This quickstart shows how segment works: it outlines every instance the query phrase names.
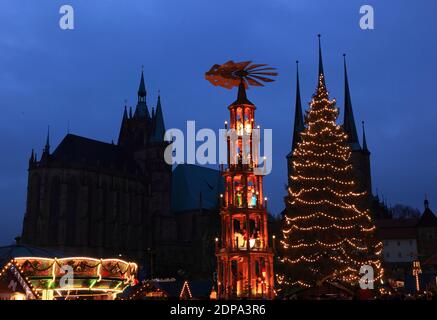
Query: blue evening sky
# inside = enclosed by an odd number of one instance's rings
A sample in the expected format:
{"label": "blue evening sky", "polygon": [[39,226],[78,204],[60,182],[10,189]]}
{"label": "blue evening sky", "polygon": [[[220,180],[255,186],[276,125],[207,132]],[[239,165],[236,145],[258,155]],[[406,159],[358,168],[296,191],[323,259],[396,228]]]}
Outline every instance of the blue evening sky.
{"label": "blue evening sky", "polygon": [[[32,147],[40,154],[44,144],[48,124],[51,128],[52,151],[70,128],[70,132],[108,142],[117,139],[125,98],[130,106],[135,104],[141,66],[144,65],[149,107],[155,105],[158,89],[161,94],[166,127],[185,128],[187,120],[197,120],[197,128],[221,128],[224,120],[228,118],[226,106],[235,99],[235,91],[214,87],[204,80],[204,73],[215,63],[248,60],[277,67],[280,74],[275,82],[263,88],[255,88],[248,91],[249,99],[257,105],[257,122],[265,128],[273,128],[273,172],[265,179],[265,193],[269,197],[271,210],[278,214],[283,208],[284,186],[287,180],[285,155],[289,152],[294,111],[295,60],[300,59],[302,97],[306,107],[315,88],[317,75],[317,34],[322,33],[325,70],[328,89],[343,111],[343,82],[342,53],[347,53],[353,107],[358,127],[365,119],[368,145],[371,152],[373,185],[393,204],[402,203],[422,209],[424,194],[428,192],[431,208],[437,211],[436,127],[437,105],[434,101],[437,47],[435,16],[437,1],[277,0],[80,0],[76,1],[32,0],[0,0],[0,244],[9,244],[20,232],[25,208],[28,160]],[[65,32],[59,28],[59,7],[69,3],[75,8],[75,30]],[[359,27],[359,7],[370,3],[375,9],[375,29],[363,31]]]}

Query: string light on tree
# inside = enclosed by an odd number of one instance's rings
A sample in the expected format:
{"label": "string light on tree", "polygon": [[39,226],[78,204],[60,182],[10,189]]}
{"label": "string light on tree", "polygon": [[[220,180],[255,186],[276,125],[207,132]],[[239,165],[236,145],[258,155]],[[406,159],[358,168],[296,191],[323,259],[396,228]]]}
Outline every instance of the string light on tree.
{"label": "string light on tree", "polygon": [[369,265],[374,268],[374,280],[379,282],[383,274],[380,259],[383,245],[374,238],[375,227],[368,209],[362,207],[362,199],[367,196],[367,192],[356,192],[356,183],[354,179],[350,148],[347,142],[348,136],[336,122],[339,114],[335,99],[330,100],[326,87],[319,38],[319,70],[318,85],[305,117],[305,128],[301,134],[293,153],[293,171],[287,200],[288,204],[283,229],[283,238],[280,242],[282,255],[279,259],[282,268],[277,280],[283,291],[297,286],[306,288],[320,285],[326,280],[340,282],[356,287],[360,278],[360,266]]}

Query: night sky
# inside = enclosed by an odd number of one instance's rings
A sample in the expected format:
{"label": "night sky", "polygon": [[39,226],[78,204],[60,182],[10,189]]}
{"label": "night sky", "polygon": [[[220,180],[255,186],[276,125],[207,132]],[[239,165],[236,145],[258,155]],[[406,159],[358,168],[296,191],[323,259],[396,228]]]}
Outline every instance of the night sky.
{"label": "night sky", "polygon": [[[14,237],[21,233],[21,224],[25,208],[28,160],[32,147],[40,156],[45,140],[47,126],[50,125],[52,151],[70,129],[72,133],[108,142],[117,141],[125,98],[129,105],[135,105],[141,68],[144,64],[148,106],[155,106],[158,90],[161,94],[166,126],[185,130],[187,120],[196,120],[198,128],[220,129],[228,116],[226,107],[235,99],[236,92],[213,86],[204,79],[204,74],[214,63],[249,60],[278,67],[279,77],[265,88],[253,88],[248,91],[248,98],[257,105],[257,121],[264,128],[273,128],[273,171],[265,180],[265,193],[269,198],[271,211],[278,214],[282,209],[287,177],[285,156],[290,150],[294,112],[296,59],[300,60],[302,99],[306,107],[315,89],[317,77],[317,33],[322,34],[325,73],[331,98],[336,98],[343,117],[343,85],[342,53],[347,53],[349,78],[355,117],[360,133],[362,120],[366,121],[366,136],[371,155],[373,187],[385,196],[390,204],[403,203],[423,210],[424,194],[428,194],[431,208],[437,211],[437,150],[436,135],[437,105],[434,100],[437,47],[435,17],[437,1],[405,1],[245,0],[171,0],[83,0],[79,1],[29,0],[1,0],[0,8],[0,245],[12,243]],[[59,7],[64,4],[72,4],[75,10],[75,30],[64,31],[59,28]],[[365,4],[373,5],[375,12],[375,30],[359,29],[359,7]]]}

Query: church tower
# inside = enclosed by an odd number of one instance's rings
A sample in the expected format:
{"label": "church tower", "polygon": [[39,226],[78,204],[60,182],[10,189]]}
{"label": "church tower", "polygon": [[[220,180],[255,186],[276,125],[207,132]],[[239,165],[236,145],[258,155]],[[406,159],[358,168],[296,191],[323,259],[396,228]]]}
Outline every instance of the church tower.
{"label": "church tower", "polygon": [[145,147],[152,133],[152,119],[149,112],[146,100],[147,92],[145,88],[144,73],[142,70],[138,92],[138,99],[134,114],[127,112],[127,106],[125,106],[118,142],[118,145],[134,151]]}
{"label": "church tower", "polygon": [[302,110],[301,100],[300,87],[299,74],[298,65],[298,61],[296,61],[297,72],[296,79],[296,93],[295,110],[295,114],[293,130],[292,145],[291,143],[292,148],[290,153],[287,156],[288,181],[289,187],[291,183],[291,177],[293,174],[293,152],[296,148],[297,144],[301,140],[300,133],[304,131],[305,128]]}
{"label": "church tower", "polygon": [[151,117],[146,101],[146,91],[143,71],[141,74],[135,113],[125,105],[118,142],[107,143],[68,132],[57,147],[52,152],[50,136],[48,132],[42,153],[39,159],[33,150],[29,159],[27,205],[23,223],[22,243],[55,249],[70,254],[77,254],[89,256],[120,256],[131,257],[140,263],[152,265],[163,274],[168,274],[173,267],[168,262],[169,251],[175,244],[177,233],[177,222],[171,212],[171,166],[164,161],[164,151],[168,143],[164,139],[165,126],[160,96],[157,101],[156,113]]}
{"label": "church tower", "polygon": [[[360,145],[352,105],[345,55],[343,55],[344,61],[344,110],[343,123],[342,125],[348,137],[348,143],[351,149],[352,153],[351,157],[352,163],[354,169],[355,181],[357,181],[357,192],[367,191],[370,200],[372,193],[370,159],[370,151],[368,150],[364,128],[364,121],[362,124],[362,146]],[[295,113],[293,130],[292,147],[290,152],[287,156],[288,178],[288,187],[291,183],[290,178],[293,172],[293,153],[297,144],[300,140],[300,134],[305,128],[301,102],[299,75],[297,70],[296,94]],[[323,68],[321,48],[319,46],[319,73],[323,72]]]}
{"label": "church tower", "polygon": [[353,111],[349,86],[345,53],[344,56],[344,73],[345,93],[344,116],[343,127],[348,137],[348,142],[352,152],[351,158],[356,181],[358,182],[357,187],[358,192],[366,191],[369,197],[373,194],[372,193],[370,163],[370,152],[367,147],[367,145],[364,128],[364,122],[362,123],[363,127],[363,136],[362,140],[363,146],[360,145],[357,132]]}
{"label": "church tower", "polygon": [[255,174],[258,166],[258,155],[253,150],[252,138],[255,125],[255,105],[247,99],[245,87],[242,81],[238,89],[238,99],[228,107],[230,114],[230,137],[228,137],[228,159],[227,168],[223,170],[222,175],[224,179],[226,191],[221,204],[221,242],[217,238],[218,284],[218,294],[220,299],[238,299],[242,298],[255,299],[273,299],[274,293],[273,252],[269,245],[267,223],[267,199],[263,199],[263,176]]}

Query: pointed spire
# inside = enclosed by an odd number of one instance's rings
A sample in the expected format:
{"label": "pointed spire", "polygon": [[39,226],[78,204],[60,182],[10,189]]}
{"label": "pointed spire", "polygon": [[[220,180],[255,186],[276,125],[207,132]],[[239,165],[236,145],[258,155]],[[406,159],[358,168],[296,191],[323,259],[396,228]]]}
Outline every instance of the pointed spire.
{"label": "pointed spire", "polygon": [[142,65],[141,77],[138,92],[138,96],[141,97],[145,97],[147,93],[145,88],[144,75],[144,68]]}
{"label": "pointed spire", "polygon": [[[322,55],[321,42],[321,36],[322,35],[318,34],[318,38],[319,54],[319,62],[318,81],[318,87],[320,87],[320,83],[321,84],[324,86],[325,86],[325,77],[324,72]],[[320,82],[321,80],[321,83]]]}
{"label": "pointed spire", "polygon": [[29,159],[29,164],[35,162],[35,158],[34,149],[32,149],[30,158]]}
{"label": "pointed spire", "polygon": [[343,127],[345,131],[348,136],[348,143],[352,146],[352,150],[356,150],[361,149],[358,138],[355,121],[353,113],[351,98],[350,94],[348,78],[346,62],[346,54],[343,54],[344,62],[345,97],[344,114],[344,120]]}
{"label": "pointed spire", "polygon": [[292,149],[291,154],[292,154],[297,144],[300,139],[300,133],[303,132],[304,128],[304,124],[302,111],[301,100],[300,90],[299,71],[298,66],[299,68],[299,63],[300,62],[296,61],[296,66],[297,70],[296,75],[296,94],[295,111],[294,128],[293,132]]}
{"label": "pointed spire", "polygon": [[134,115],[135,117],[139,117],[143,118],[150,119],[150,115],[147,107],[146,98],[147,93],[145,87],[145,85],[143,67],[142,68],[140,82],[138,92],[138,100],[136,108]]}
{"label": "pointed spire", "polygon": [[163,113],[161,103],[160,93],[158,96],[156,110],[154,113],[154,118],[153,116],[154,124],[153,133],[152,137],[152,141],[157,142],[162,142],[164,139],[165,131],[165,127]]}
{"label": "pointed spire", "polygon": [[365,124],[363,120],[362,123],[362,132],[363,136],[362,139],[363,147],[363,151],[367,151],[367,152],[369,151],[367,145],[365,131]]}
{"label": "pointed spire", "polygon": [[243,81],[241,81],[238,89],[237,100],[240,101],[246,100],[247,98],[245,87]]}
{"label": "pointed spire", "polygon": [[246,90],[243,79],[241,79],[238,89],[237,98],[237,100],[232,103],[232,105],[245,104],[252,105],[254,104],[247,99]]}
{"label": "pointed spire", "polygon": [[129,107],[129,118],[132,118],[132,107]]}
{"label": "pointed spire", "polygon": [[125,103],[123,115],[123,121],[126,121],[128,119],[127,108],[126,103]]}
{"label": "pointed spire", "polygon": [[46,143],[44,148],[44,152],[48,154],[50,153],[50,126],[48,126],[46,139]]}
{"label": "pointed spire", "polygon": [[41,159],[44,163],[47,163],[49,159],[50,155],[50,127],[48,126],[47,134],[46,139],[46,143],[43,149]]}
{"label": "pointed spire", "polygon": [[123,114],[122,120],[119,133],[118,142],[119,146],[121,144],[121,140],[128,130],[129,125],[127,109],[127,100],[124,100],[125,104]]}
{"label": "pointed spire", "polygon": [[425,198],[424,203],[425,210],[428,209],[429,209],[429,202],[427,196],[427,194],[425,194]]}

